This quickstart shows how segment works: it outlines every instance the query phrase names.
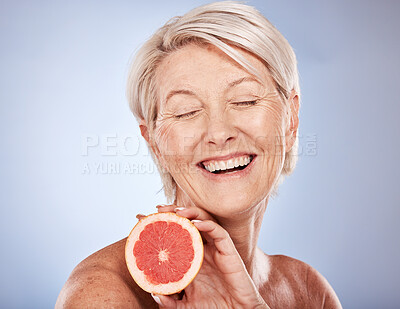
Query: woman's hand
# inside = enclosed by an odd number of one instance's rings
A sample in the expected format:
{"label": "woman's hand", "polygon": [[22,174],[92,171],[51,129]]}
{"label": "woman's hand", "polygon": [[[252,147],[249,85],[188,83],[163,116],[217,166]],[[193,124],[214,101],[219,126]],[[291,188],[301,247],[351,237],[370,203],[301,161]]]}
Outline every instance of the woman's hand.
{"label": "woman's hand", "polygon": [[158,206],[158,212],[170,212],[174,211],[179,215],[190,219],[200,232],[204,240],[204,258],[202,266],[197,276],[185,290],[182,299],[177,294],[168,296],[162,295],[152,295],[154,299],[158,302],[161,308],[269,308],[257,290],[250,276],[227,231],[222,228],[208,213],[196,207],[186,208],[171,206]]}

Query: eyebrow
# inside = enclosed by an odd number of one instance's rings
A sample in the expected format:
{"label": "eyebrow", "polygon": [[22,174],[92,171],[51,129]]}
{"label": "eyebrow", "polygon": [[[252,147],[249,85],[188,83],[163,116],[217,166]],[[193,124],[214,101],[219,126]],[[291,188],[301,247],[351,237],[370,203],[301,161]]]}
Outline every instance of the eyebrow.
{"label": "eyebrow", "polygon": [[169,102],[167,101],[173,96],[179,94],[183,94],[188,95],[195,96],[195,93],[189,90],[182,89],[180,90],[174,90],[168,93],[167,98],[166,96],[165,102]]}
{"label": "eyebrow", "polygon": [[260,84],[259,80],[258,80],[255,78],[250,76],[246,76],[246,77],[241,78],[234,81],[229,84],[228,83],[228,87],[233,87],[241,83],[246,82],[256,82]]}
{"label": "eyebrow", "polygon": [[[246,76],[236,80],[228,84],[227,88],[231,88],[236,86],[244,82],[256,82],[260,84],[260,82],[255,78],[250,76]],[[170,98],[175,95],[179,94],[183,94],[192,96],[196,96],[196,94],[192,91],[184,89],[181,89],[177,90],[173,90],[169,92],[165,100],[166,104]]]}

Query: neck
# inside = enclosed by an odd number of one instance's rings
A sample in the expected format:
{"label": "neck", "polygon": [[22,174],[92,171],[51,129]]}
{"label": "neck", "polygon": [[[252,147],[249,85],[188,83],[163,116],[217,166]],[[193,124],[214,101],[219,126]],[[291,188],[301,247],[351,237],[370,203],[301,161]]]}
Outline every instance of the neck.
{"label": "neck", "polygon": [[[258,250],[257,243],[263,218],[268,202],[268,196],[256,206],[238,215],[231,217],[219,217],[210,213],[209,213],[229,234],[237,250],[243,261],[250,276],[253,277],[253,274],[259,273],[259,267],[264,267],[264,272],[266,266],[263,259],[263,255],[260,255],[260,250]],[[178,191],[174,204],[187,207],[196,207],[194,203],[184,194],[179,194]]]}
{"label": "neck", "polygon": [[218,217],[216,218],[219,223],[229,234],[251,277],[253,277],[253,274],[258,272],[257,269],[259,260],[257,243],[263,218],[266,208],[268,199],[265,199],[256,206],[249,210],[237,216],[230,218],[225,218]]}

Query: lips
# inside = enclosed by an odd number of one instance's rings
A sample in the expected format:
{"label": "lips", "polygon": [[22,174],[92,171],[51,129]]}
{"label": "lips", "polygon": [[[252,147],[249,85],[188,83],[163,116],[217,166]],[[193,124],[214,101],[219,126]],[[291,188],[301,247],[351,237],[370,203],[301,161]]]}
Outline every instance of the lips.
{"label": "lips", "polygon": [[251,154],[243,154],[239,155],[231,155],[223,157],[210,159],[200,162],[199,166],[211,173],[216,174],[231,173],[237,171],[243,170],[251,163],[255,156]]}

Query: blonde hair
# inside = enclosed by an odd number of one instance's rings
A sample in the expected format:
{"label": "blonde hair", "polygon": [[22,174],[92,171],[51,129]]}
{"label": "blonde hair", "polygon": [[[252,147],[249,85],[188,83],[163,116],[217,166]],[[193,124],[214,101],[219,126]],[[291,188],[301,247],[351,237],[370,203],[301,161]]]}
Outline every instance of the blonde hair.
{"label": "blonde hair", "polygon": [[[220,49],[255,76],[260,76],[243,56],[231,46],[238,47],[251,53],[264,62],[269,71],[284,102],[288,101],[290,95],[293,89],[300,96],[299,82],[296,57],[290,45],[280,32],[258,11],[253,7],[234,1],[223,1],[208,4],[194,9],[182,16],[173,18],[162,27],[139,49],[134,58],[130,68],[127,86],[127,92],[130,108],[138,121],[144,120],[148,127],[151,138],[157,117],[157,109],[158,95],[155,76],[156,70],[164,58],[174,51],[190,43],[211,44]],[[297,162],[298,142],[298,136],[290,151],[286,153],[281,174],[273,190],[273,195],[277,193],[277,188],[285,176],[292,173]],[[162,178],[164,192],[169,202],[175,198],[176,184],[170,173],[162,168],[150,146],[150,151]]]}

